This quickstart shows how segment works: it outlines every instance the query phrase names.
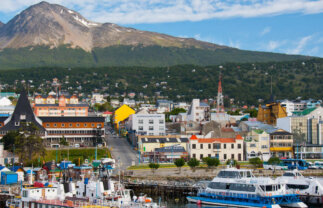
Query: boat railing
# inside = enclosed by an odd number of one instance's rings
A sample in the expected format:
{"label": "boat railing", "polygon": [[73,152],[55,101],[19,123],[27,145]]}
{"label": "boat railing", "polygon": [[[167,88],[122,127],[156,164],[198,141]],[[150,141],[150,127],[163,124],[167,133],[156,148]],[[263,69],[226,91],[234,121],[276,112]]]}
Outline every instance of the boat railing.
{"label": "boat railing", "polygon": [[227,197],[236,198],[255,199],[258,199],[260,196],[257,194],[238,193],[227,192],[223,191],[219,191],[209,190],[210,191],[199,192],[200,195],[213,196]]}

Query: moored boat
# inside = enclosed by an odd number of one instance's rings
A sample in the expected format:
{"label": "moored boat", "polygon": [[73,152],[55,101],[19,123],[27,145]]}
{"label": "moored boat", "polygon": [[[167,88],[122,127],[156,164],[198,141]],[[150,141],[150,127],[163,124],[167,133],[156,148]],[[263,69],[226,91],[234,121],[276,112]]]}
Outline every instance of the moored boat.
{"label": "moored boat", "polygon": [[197,196],[191,196],[187,197],[188,201],[195,203],[221,206],[242,207],[255,207],[278,208],[283,206],[292,207],[305,208],[308,206],[302,202],[297,194],[295,194],[286,190],[286,185],[265,177],[259,178],[254,177],[251,170],[247,170],[232,168],[220,170],[217,176],[209,184],[207,188],[199,190]]}

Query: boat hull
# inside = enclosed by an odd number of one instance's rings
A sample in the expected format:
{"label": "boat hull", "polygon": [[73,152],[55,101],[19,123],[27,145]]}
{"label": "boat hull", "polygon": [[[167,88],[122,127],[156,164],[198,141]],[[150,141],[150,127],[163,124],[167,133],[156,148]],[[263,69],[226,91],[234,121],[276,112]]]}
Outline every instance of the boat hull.
{"label": "boat hull", "polygon": [[264,207],[269,208],[281,208],[281,206],[277,204],[273,205],[259,204],[249,203],[243,202],[245,203],[232,201],[225,200],[221,200],[211,199],[203,197],[187,197],[187,200],[191,203],[199,203],[208,205],[223,206],[237,207],[246,208],[260,208]]}

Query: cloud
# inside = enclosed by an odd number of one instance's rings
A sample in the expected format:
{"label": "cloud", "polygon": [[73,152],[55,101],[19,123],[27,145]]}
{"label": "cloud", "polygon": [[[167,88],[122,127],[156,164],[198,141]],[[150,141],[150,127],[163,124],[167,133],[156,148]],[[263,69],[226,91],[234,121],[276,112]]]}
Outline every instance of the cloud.
{"label": "cloud", "polygon": [[269,41],[269,42],[266,48],[268,51],[273,51],[278,48],[283,44],[281,41]]}
{"label": "cloud", "polygon": [[288,49],[287,52],[287,53],[292,54],[300,54],[302,51],[303,53],[303,51],[305,47],[308,43],[313,37],[312,35],[308,35],[310,36],[306,36],[302,38],[297,42],[296,47],[292,49]]}
{"label": "cloud", "polygon": [[[245,18],[293,13],[301,13],[306,14],[319,13],[323,13],[323,0],[76,0],[47,0],[50,2],[62,5],[78,11],[90,20],[101,22],[111,22],[125,24],[152,23],[188,21],[199,21],[208,19],[221,18],[243,17]],[[28,6],[39,2],[39,0],[1,0],[0,12],[5,13],[20,11]]]}
{"label": "cloud", "polygon": [[271,31],[271,27],[265,27],[260,33],[261,36],[263,36]]}

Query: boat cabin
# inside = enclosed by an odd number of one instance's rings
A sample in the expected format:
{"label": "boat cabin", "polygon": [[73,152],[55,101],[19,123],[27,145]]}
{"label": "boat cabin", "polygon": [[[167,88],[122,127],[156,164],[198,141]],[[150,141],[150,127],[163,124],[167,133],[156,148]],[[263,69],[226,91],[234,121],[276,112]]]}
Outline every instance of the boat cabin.
{"label": "boat cabin", "polygon": [[229,169],[225,169],[220,171],[217,176],[219,178],[250,178],[254,177],[251,171],[252,170],[247,170],[231,168]]}

